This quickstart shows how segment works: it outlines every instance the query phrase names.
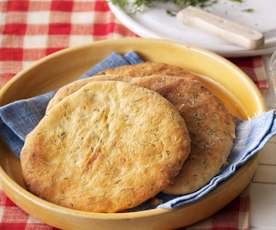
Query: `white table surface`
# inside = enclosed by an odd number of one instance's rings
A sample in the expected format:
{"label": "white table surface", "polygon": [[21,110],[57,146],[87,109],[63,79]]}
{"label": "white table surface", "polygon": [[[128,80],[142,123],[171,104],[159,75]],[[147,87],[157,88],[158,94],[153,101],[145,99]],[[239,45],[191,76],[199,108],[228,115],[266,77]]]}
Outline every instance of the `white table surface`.
{"label": "white table surface", "polygon": [[[261,153],[259,165],[254,177],[250,186],[251,210],[251,215],[250,222],[252,230],[276,230],[276,135],[265,146]],[[276,102],[275,98],[273,94],[273,90],[271,88],[268,90],[263,90],[262,92],[270,108],[276,108]]]}

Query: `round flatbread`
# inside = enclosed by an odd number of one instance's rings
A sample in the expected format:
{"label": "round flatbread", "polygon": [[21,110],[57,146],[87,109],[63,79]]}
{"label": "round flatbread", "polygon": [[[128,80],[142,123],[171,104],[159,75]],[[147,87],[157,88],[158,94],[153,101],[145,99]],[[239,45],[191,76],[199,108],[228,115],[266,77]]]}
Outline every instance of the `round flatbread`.
{"label": "round flatbread", "polygon": [[[186,70],[180,67],[166,64],[163,63],[149,62],[133,65],[127,65],[114,68],[111,68],[97,74],[97,75],[93,76],[93,80],[99,77],[103,80],[111,80],[115,79],[119,77],[121,81],[127,81],[131,78],[142,77],[158,74],[189,78],[198,79],[198,77]],[[72,94],[74,92],[91,80],[92,78],[82,80],[74,81],[73,84],[69,84],[59,89],[54,97],[50,101],[47,107],[47,112],[55,105],[68,95]]]}
{"label": "round flatbread", "polygon": [[168,76],[150,76],[152,77],[134,78],[131,82],[136,84],[153,90],[159,93],[172,103],[177,109],[185,120],[191,139],[191,152],[189,157],[183,166],[179,174],[171,185],[163,191],[170,194],[186,194],[195,191],[204,185],[219,172],[221,168],[226,162],[232,147],[235,131],[235,125],[232,117],[227,111],[221,102],[211,93],[205,88],[199,80],[188,78],[184,78]]}
{"label": "round flatbread", "polygon": [[216,97],[206,89],[200,79],[189,71],[179,67],[161,63],[147,62],[141,64],[133,65],[129,65],[108,69],[100,73],[102,75],[116,75],[136,77],[143,77],[153,75],[167,75],[186,79],[180,80],[183,84],[176,79],[171,79],[165,83],[160,85],[156,79],[138,80],[136,84],[149,88],[158,92],[176,106],[185,120],[191,137],[192,142],[191,155],[185,163],[180,173],[176,178],[173,184],[164,191],[173,194],[185,194],[195,191],[204,185],[214,176],[218,173],[220,169],[226,162],[232,147],[235,134],[235,125],[232,117],[217,97]]}
{"label": "round flatbread", "polygon": [[[175,194],[185,194],[195,191],[207,183],[214,176],[218,173],[221,168],[226,162],[232,147],[235,134],[235,125],[232,117],[219,100],[203,86],[202,82],[195,76],[185,75],[185,77],[180,77],[161,75],[156,75],[139,77],[131,76],[124,75],[122,71],[119,75],[113,75],[96,76],[92,78],[74,82],[64,87],[58,92],[54,98],[56,104],[67,96],[76,91],[88,82],[108,79],[115,80],[121,80],[130,82],[158,92],[172,103],[178,110],[186,122],[187,127],[189,131],[192,142],[191,153],[188,159],[185,163],[180,173],[175,179],[173,184],[164,189],[166,193]],[[130,67],[126,69],[130,72]],[[151,72],[147,68],[147,73]],[[167,70],[169,66],[165,65]]]}
{"label": "round flatbread", "polygon": [[172,65],[162,63],[152,62],[144,62],[146,63],[142,63],[133,65],[126,65],[114,68],[107,69],[97,74],[100,75],[110,75],[108,76],[117,75],[126,76],[137,77],[141,77],[158,74],[174,76],[179,77],[184,77],[197,78],[197,76],[196,76],[189,71],[180,67]]}
{"label": "round flatbread", "polygon": [[153,91],[127,83],[111,81],[89,83],[73,94],[67,97],[50,111],[27,137],[21,153],[21,162],[24,179],[29,190],[35,194],[51,202],[67,207],[81,210],[97,212],[116,212],[134,207],[154,196],[170,184],[181,168],[190,151],[190,139],[183,119],[175,108],[164,98],[157,93]]}

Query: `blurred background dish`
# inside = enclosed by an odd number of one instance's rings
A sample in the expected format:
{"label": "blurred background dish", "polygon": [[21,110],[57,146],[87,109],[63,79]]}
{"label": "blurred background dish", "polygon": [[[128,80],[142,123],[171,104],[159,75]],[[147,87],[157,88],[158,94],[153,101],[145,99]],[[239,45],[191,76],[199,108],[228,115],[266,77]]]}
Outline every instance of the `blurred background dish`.
{"label": "blurred background dish", "polygon": [[263,33],[266,37],[264,47],[257,48],[256,50],[249,50],[230,43],[214,35],[201,30],[192,26],[185,25],[177,21],[175,17],[167,13],[168,9],[173,11],[182,9],[180,8],[176,8],[173,4],[161,3],[156,4],[150,8],[146,8],[143,12],[138,12],[134,14],[129,14],[124,10],[119,7],[109,3],[110,8],[116,16],[124,25],[137,34],[142,37],[151,38],[157,38],[166,39],[182,43],[193,45],[216,52],[224,56],[231,57],[251,56],[272,53],[276,48],[276,28],[275,11],[273,5],[276,2],[272,0],[261,1],[257,0],[242,0],[238,1],[224,0],[220,0],[210,6],[205,8],[207,11],[218,15],[230,20],[249,26]]}

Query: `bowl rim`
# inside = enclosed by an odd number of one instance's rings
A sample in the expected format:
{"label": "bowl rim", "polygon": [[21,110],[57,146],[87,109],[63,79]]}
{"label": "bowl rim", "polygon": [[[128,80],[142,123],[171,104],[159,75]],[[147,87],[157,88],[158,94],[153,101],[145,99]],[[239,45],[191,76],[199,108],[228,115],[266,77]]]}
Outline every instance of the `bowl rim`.
{"label": "bowl rim", "polygon": [[[266,111],[266,106],[263,97],[254,83],[243,71],[230,61],[221,56],[210,51],[188,45],[177,43],[170,41],[161,39],[139,38],[121,38],[117,39],[109,39],[91,42],[86,44],[60,50],[41,59],[35,62],[27,68],[19,72],[0,89],[0,99],[4,96],[6,91],[30,70],[50,60],[74,51],[84,49],[93,46],[97,46],[117,44],[126,45],[124,44],[139,43],[159,43],[160,45],[173,46],[180,49],[188,49],[201,55],[205,56],[233,69],[249,87],[254,93],[255,100],[257,103],[259,110],[256,114]],[[174,209],[159,208],[134,212],[110,213],[102,213],[83,211],[68,208],[60,206],[42,199],[28,191],[15,182],[5,171],[0,165],[0,178],[1,184],[8,184],[10,188],[13,188],[17,194],[23,197],[27,200],[41,207],[55,212],[59,212],[67,215],[78,216],[84,218],[110,219],[117,220],[122,219],[150,217],[174,211]],[[192,203],[179,208],[179,209],[187,207],[194,204]],[[241,168],[248,164],[247,163],[241,167]]]}

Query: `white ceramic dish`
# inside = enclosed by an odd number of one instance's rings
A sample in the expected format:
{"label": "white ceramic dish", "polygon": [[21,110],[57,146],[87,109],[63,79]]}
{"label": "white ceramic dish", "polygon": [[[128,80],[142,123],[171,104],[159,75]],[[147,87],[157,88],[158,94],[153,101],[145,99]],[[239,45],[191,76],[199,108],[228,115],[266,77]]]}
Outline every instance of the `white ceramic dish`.
{"label": "white ceramic dish", "polygon": [[[166,9],[175,9],[175,6],[168,4],[157,4],[156,6],[134,15],[128,15],[125,11],[110,3],[109,5],[111,9],[116,16],[124,25],[137,34],[142,37],[151,38],[159,38],[166,39],[196,46],[214,51],[224,56],[230,57],[251,56],[272,53],[276,48],[276,36],[270,37],[270,39],[266,39],[264,47],[254,50],[249,50],[229,43],[213,35],[196,28],[182,24],[176,21],[176,18],[166,13]],[[241,3],[228,0],[219,0],[218,3],[206,8],[211,12],[229,19],[252,27],[264,33],[275,30],[276,35],[276,19],[275,14],[276,4],[276,0],[267,0],[263,1],[257,0],[245,0]],[[246,9],[253,9],[254,12],[245,12]]]}

